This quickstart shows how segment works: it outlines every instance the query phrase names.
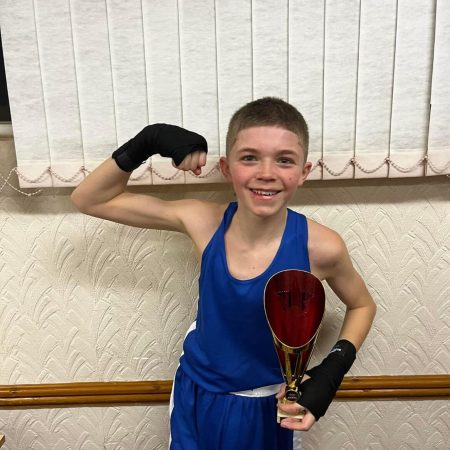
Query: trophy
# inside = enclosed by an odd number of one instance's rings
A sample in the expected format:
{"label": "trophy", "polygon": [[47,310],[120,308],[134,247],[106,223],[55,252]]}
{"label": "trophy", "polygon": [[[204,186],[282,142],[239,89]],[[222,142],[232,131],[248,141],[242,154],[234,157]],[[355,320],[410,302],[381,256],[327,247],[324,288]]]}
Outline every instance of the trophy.
{"label": "trophy", "polygon": [[[325,310],[325,294],[323,286],[320,280],[309,272],[298,270],[284,270],[273,275],[267,282],[264,293],[264,305],[266,317],[273,336],[273,341],[286,385],[286,391],[282,402],[287,403],[299,402],[301,395],[299,388],[314,348],[316,340]],[[277,417],[278,424],[285,417],[303,418],[304,414],[290,415],[278,410]]]}

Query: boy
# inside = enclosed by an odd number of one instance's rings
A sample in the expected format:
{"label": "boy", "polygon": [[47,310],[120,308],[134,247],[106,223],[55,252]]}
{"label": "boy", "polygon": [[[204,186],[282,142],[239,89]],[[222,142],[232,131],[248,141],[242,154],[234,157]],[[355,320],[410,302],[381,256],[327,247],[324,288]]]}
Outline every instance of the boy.
{"label": "boy", "polygon": [[[263,98],[243,106],[231,119],[227,136],[227,156],[220,159],[221,172],[233,186],[237,201],[227,205],[195,200],[164,201],[150,196],[126,192],[126,185],[131,172],[150,156],[157,153],[172,158],[177,168],[199,174],[206,161],[207,144],[203,137],[181,128],[163,124],[150,125],[121,147],[81,183],[71,196],[75,204],[83,213],[134,226],[183,232],[192,239],[201,262],[198,315],[187,334],[175,379],[171,405],[171,449],[204,450],[292,450],[292,430],[308,430],[325,412],[370,328],[376,307],[362,280],[353,267],[344,243],[337,233],[287,208],[287,203],[311,171],[311,163],[307,162],[308,132],[304,119],[292,105],[275,98]],[[263,309],[263,293],[265,284],[272,274],[285,269],[307,270],[326,281],[347,307],[338,343],[322,363],[307,373],[311,378],[303,382],[300,404],[278,405],[290,414],[306,411],[303,420],[288,418],[277,426],[275,416],[276,402],[283,394],[282,379]]]}

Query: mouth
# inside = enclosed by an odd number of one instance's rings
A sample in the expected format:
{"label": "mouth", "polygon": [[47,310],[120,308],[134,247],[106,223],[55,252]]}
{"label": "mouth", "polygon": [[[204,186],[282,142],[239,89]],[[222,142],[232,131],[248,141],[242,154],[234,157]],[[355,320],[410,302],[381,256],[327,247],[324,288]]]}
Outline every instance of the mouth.
{"label": "mouth", "polygon": [[271,190],[266,190],[254,189],[250,189],[251,192],[257,196],[262,197],[269,198],[273,197],[281,191]]}

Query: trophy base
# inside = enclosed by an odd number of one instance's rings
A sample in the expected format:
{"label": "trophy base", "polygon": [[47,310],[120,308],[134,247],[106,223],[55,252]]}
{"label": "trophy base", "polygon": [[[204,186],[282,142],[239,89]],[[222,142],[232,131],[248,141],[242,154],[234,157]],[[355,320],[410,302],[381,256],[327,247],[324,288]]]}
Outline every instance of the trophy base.
{"label": "trophy base", "polygon": [[303,419],[305,415],[305,413],[294,414],[290,414],[280,410],[281,409],[277,408],[277,423],[280,423],[282,419],[287,418]]}

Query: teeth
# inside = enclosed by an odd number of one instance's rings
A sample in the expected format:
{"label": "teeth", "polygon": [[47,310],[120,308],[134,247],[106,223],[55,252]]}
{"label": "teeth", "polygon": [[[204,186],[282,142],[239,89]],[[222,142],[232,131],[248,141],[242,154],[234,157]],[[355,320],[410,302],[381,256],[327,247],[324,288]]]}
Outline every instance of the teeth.
{"label": "teeth", "polygon": [[268,191],[252,190],[252,191],[258,195],[267,196],[272,196],[276,194],[278,192],[274,191]]}

